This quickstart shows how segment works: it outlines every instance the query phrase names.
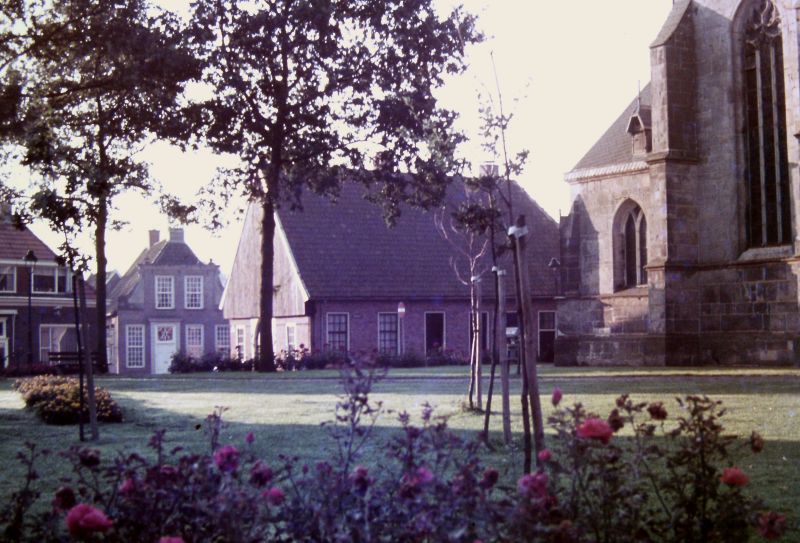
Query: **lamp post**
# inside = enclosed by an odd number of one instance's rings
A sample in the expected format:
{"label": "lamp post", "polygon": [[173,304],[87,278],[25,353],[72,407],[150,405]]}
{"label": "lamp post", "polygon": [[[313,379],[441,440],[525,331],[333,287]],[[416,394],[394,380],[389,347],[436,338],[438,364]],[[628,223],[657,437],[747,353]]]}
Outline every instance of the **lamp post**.
{"label": "lamp post", "polygon": [[[33,334],[32,309],[33,276],[36,264],[38,260],[33,250],[29,250],[23,258],[28,275],[29,280],[28,299],[28,346],[27,361],[29,368],[33,363]],[[19,367],[17,372],[19,375]]]}

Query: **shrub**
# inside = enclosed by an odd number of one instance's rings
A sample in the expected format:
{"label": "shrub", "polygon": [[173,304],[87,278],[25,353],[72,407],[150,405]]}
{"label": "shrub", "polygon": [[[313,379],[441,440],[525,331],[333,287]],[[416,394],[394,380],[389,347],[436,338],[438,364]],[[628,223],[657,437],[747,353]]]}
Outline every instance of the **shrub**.
{"label": "shrub", "polygon": [[[47,424],[61,425],[76,424],[83,420],[88,422],[88,400],[86,390],[84,390],[84,410],[80,411],[80,388],[78,380],[70,377],[54,376],[38,376],[34,378],[14,381],[14,389],[21,393],[27,407],[35,409],[38,416]],[[122,413],[117,403],[110,397],[109,393],[100,387],[95,387],[95,395],[98,421],[105,422],[123,422]]]}
{"label": "shrub", "polygon": [[217,371],[223,372],[228,371],[252,371],[253,367],[253,360],[241,361],[230,357],[218,352],[212,352],[206,353],[199,359],[187,355],[183,351],[172,354],[171,361],[168,372],[172,374],[182,374],[197,373]]}
{"label": "shrub", "polygon": [[[221,542],[226,541],[335,543],[340,541],[594,543],[741,543],[756,537],[777,540],[786,531],[787,516],[774,511],[768,513],[747,491],[748,475],[732,465],[735,440],[722,434],[720,403],[692,395],[679,403],[686,409],[674,424],[668,425],[664,404],[635,403],[623,395],[608,417],[585,412],[581,404],[559,409],[549,422],[556,433],[553,451],[539,451],[540,468],[515,482],[503,480],[509,475],[480,462],[484,442],[455,435],[429,405],[423,406],[421,424],[415,425],[407,413],[398,414],[400,432],[382,446],[373,443],[372,430],[384,410],[369,398],[370,389],[386,370],[356,366],[342,370],[345,393],[337,404],[333,421],[327,425],[335,442],[327,459],[313,466],[299,465],[295,457],[282,457],[281,465],[272,466],[248,453],[251,436],[242,437],[241,443],[219,444],[224,408],[218,408],[203,425],[211,446],[207,454],[188,453],[180,447],[165,449],[164,430],[155,433],[148,444],[157,454],[153,463],[134,453],[105,461],[98,450],[74,447],[62,455],[72,464],[72,475],[56,493],[50,510],[27,517],[36,498],[34,462],[43,455],[32,443],[20,458],[28,470],[23,486],[0,512],[0,527],[9,539],[26,543],[66,541],[65,531],[116,542],[163,541]],[[755,433],[744,445],[757,453],[764,444]],[[633,438],[619,437],[619,430],[631,427]],[[560,392],[552,400],[559,404]]]}
{"label": "shrub", "polygon": [[36,376],[41,375],[56,375],[56,369],[46,364],[31,364],[33,365],[21,364],[18,369],[15,365],[10,365],[3,369],[2,372],[3,376],[8,377]]}

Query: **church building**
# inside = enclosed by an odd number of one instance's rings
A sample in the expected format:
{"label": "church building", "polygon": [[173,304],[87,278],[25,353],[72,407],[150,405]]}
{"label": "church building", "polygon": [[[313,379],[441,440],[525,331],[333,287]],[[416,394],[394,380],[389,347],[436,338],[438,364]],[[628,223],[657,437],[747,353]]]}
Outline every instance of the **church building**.
{"label": "church building", "polygon": [[561,297],[557,311],[556,365],[800,365],[800,311],[798,307],[798,278],[800,270],[800,175],[798,171],[800,119],[798,26],[800,0],[676,0],[670,15],[651,47],[651,81],[565,178],[570,185],[573,199],[569,215],[560,219]]}

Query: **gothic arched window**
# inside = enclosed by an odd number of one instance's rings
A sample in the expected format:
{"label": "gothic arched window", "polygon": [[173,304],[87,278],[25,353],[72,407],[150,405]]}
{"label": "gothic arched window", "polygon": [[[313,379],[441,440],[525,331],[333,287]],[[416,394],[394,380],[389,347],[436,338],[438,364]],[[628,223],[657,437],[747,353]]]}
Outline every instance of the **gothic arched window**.
{"label": "gothic arched window", "polygon": [[783,56],[779,14],[771,0],[755,0],[744,13],[745,21],[742,49],[743,57],[744,113],[745,117],[744,136],[745,168],[747,191],[746,222],[748,247],[760,247],[780,245],[790,243],[792,231],[785,103]]}
{"label": "gothic arched window", "polygon": [[647,273],[645,267],[647,263],[647,224],[645,216],[640,206],[632,201],[627,201],[617,212],[614,229],[615,233],[615,288],[627,288],[647,284]]}

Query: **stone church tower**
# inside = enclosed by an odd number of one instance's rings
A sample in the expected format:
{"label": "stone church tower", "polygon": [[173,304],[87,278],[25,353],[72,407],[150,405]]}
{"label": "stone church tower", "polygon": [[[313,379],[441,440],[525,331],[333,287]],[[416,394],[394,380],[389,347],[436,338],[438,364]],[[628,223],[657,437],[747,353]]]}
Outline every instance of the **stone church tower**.
{"label": "stone church tower", "polygon": [[678,0],[651,48],[651,82],[565,178],[571,186],[573,202],[569,215],[561,220],[561,288],[556,345],[556,365],[652,365],[745,364],[791,365],[800,363],[800,311],[798,307],[798,283],[800,276],[800,175],[798,171],[800,119],[798,24],[800,0]]}

